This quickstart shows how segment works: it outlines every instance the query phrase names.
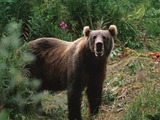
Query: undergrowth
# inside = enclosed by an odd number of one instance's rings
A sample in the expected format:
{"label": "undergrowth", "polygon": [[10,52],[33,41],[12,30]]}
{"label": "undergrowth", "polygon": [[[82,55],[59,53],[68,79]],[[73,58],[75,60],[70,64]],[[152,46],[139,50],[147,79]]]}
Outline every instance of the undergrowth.
{"label": "undergrowth", "polygon": [[[0,37],[7,35],[4,28],[10,21],[16,21],[22,23],[21,29],[22,33],[21,37],[26,41],[29,41],[37,38],[46,36],[47,37],[56,37],[64,40],[71,41],[78,38],[82,35],[82,30],[84,26],[89,26],[93,29],[107,29],[111,24],[115,24],[118,28],[118,34],[116,43],[123,45],[127,47],[139,49],[143,47],[144,40],[150,38],[159,37],[159,17],[160,13],[159,6],[155,0],[151,1],[145,0],[139,1],[127,0],[129,1],[123,0],[119,1],[111,0],[102,0],[104,1],[96,0],[79,0],[81,1],[73,0],[66,0],[68,1],[60,0],[43,0],[35,1],[27,0],[29,1],[19,0],[2,0],[0,3],[0,19],[1,17],[0,25],[1,23],[0,30]],[[65,23],[67,27],[62,27],[60,23]]]}
{"label": "undergrowth", "polygon": [[103,103],[102,106],[102,113],[96,118],[101,120],[102,118],[104,119],[109,118],[106,120],[153,120],[151,119],[159,120],[160,116],[160,104],[159,106],[160,99],[159,94],[160,96],[160,84],[159,79],[160,81],[159,72],[156,71],[159,70],[160,64],[158,61],[150,58],[145,53],[144,55],[146,56],[136,56],[141,54],[135,51],[131,51],[133,52],[132,54],[130,50],[130,54],[121,59],[121,61],[115,63],[112,61],[111,65],[108,66],[108,75],[106,83],[104,89],[104,95],[105,97],[107,92],[107,96],[113,96],[113,100],[110,101],[110,104]]}
{"label": "undergrowth", "polygon": [[[14,22],[7,25],[6,30],[6,37],[1,38],[0,45],[0,96],[0,119],[6,120],[9,119],[17,119],[15,120],[22,119],[29,119],[28,113],[29,114],[36,110],[36,103],[40,101],[40,100],[44,98],[45,100],[45,96],[40,93],[37,94],[35,91],[39,85],[40,83],[36,80],[31,80],[30,78],[26,77],[26,72],[24,69],[24,65],[30,62],[35,58],[29,54],[24,50],[18,51],[22,45],[20,38],[20,24]],[[24,47],[25,50],[28,47]]]}

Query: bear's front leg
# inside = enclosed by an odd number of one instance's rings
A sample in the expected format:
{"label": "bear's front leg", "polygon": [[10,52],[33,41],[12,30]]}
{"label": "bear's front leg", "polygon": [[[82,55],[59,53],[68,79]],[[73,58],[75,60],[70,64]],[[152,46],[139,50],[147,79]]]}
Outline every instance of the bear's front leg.
{"label": "bear's front leg", "polygon": [[72,87],[69,87],[68,90],[68,104],[69,116],[68,114],[69,120],[82,120],[81,115],[81,111],[80,113],[81,109],[81,101],[82,93],[81,93],[82,91],[80,87],[81,86],[74,85],[73,83]]}
{"label": "bear's front leg", "polygon": [[90,116],[92,116],[98,113],[99,109],[100,104],[101,106],[102,92],[102,84],[96,83],[98,84],[94,83],[92,83],[87,86],[87,91],[86,91],[88,99],[89,106],[89,110]]}

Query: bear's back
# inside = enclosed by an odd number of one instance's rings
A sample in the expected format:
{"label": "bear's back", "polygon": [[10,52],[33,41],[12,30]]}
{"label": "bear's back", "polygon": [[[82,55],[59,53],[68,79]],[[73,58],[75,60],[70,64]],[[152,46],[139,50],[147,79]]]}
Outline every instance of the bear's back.
{"label": "bear's back", "polygon": [[68,46],[66,45],[71,44],[71,42],[67,42],[56,38],[40,38],[29,42],[28,45],[30,46],[31,50],[34,50],[32,52],[35,54],[39,52],[44,51],[51,48],[53,49],[60,46]]}

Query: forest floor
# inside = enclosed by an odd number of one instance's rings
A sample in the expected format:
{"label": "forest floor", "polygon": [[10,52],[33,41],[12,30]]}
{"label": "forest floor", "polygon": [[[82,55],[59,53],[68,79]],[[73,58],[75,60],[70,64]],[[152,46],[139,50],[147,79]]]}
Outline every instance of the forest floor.
{"label": "forest floor", "polygon": [[[107,70],[107,76],[104,84],[102,104],[100,108],[100,113],[93,119],[98,120],[139,120],[153,120],[152,119],[160,120],[159,114],[160,110],[160,104],[159,106],[160,100],[160,60],[159,56],[153,56],[152,57],[153,53],[147,53],[151,51],[145,49],[140,52],[127,48],[125,48],[121,56],[115,57],[110,58],[108,63]],[[67,107],[67,103],[66,90],[49,96],[48,99],[42,102],[43,108],[46,114],[42,116],[37,115],[37,119],[56,120],[67,120],[67,114],[68,112]],[[82,115],[84,120],[87,120],[87,102],[86,97],[84,91],[82,106]],[[155,51],[160,52],[160,48],[157,48],[160,44],[159,39],[156,47]],[[150,45],[148,43],[147,47]],[[45,93],[48,94],[48,92]]]}

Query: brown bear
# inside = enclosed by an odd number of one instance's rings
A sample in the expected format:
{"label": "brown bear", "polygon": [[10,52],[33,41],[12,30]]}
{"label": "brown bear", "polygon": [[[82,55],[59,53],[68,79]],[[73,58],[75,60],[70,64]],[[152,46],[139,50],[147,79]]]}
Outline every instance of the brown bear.
{"label": "brown bear", "polygon": [[48,90],[57,91],[67,89],[68,97],[68,106],[69,114],[68,116],[69,120],[82,120],[81,113],[81,105],[82,91],[86,86],[86,93],[88,98],[89,108],[89,112],[91,116],[97,113],[101,103],[103,83],[105,78],[106,73],[106,69],[107,59],[113,48],[114,44],[113,36],[117,34],[117,29],[115,25],[111,25],[108,30],[90,30],[88,26],[84,27],[83,32],[84,36],[72,42],[68,42],[55,38],[40,38],[32,41],[28,43],[31,49],[31,53],[36,56],[35,61],[25,67],[30,71],[31,76],[35,77],[41,80],[41,85],[40,90]]}

